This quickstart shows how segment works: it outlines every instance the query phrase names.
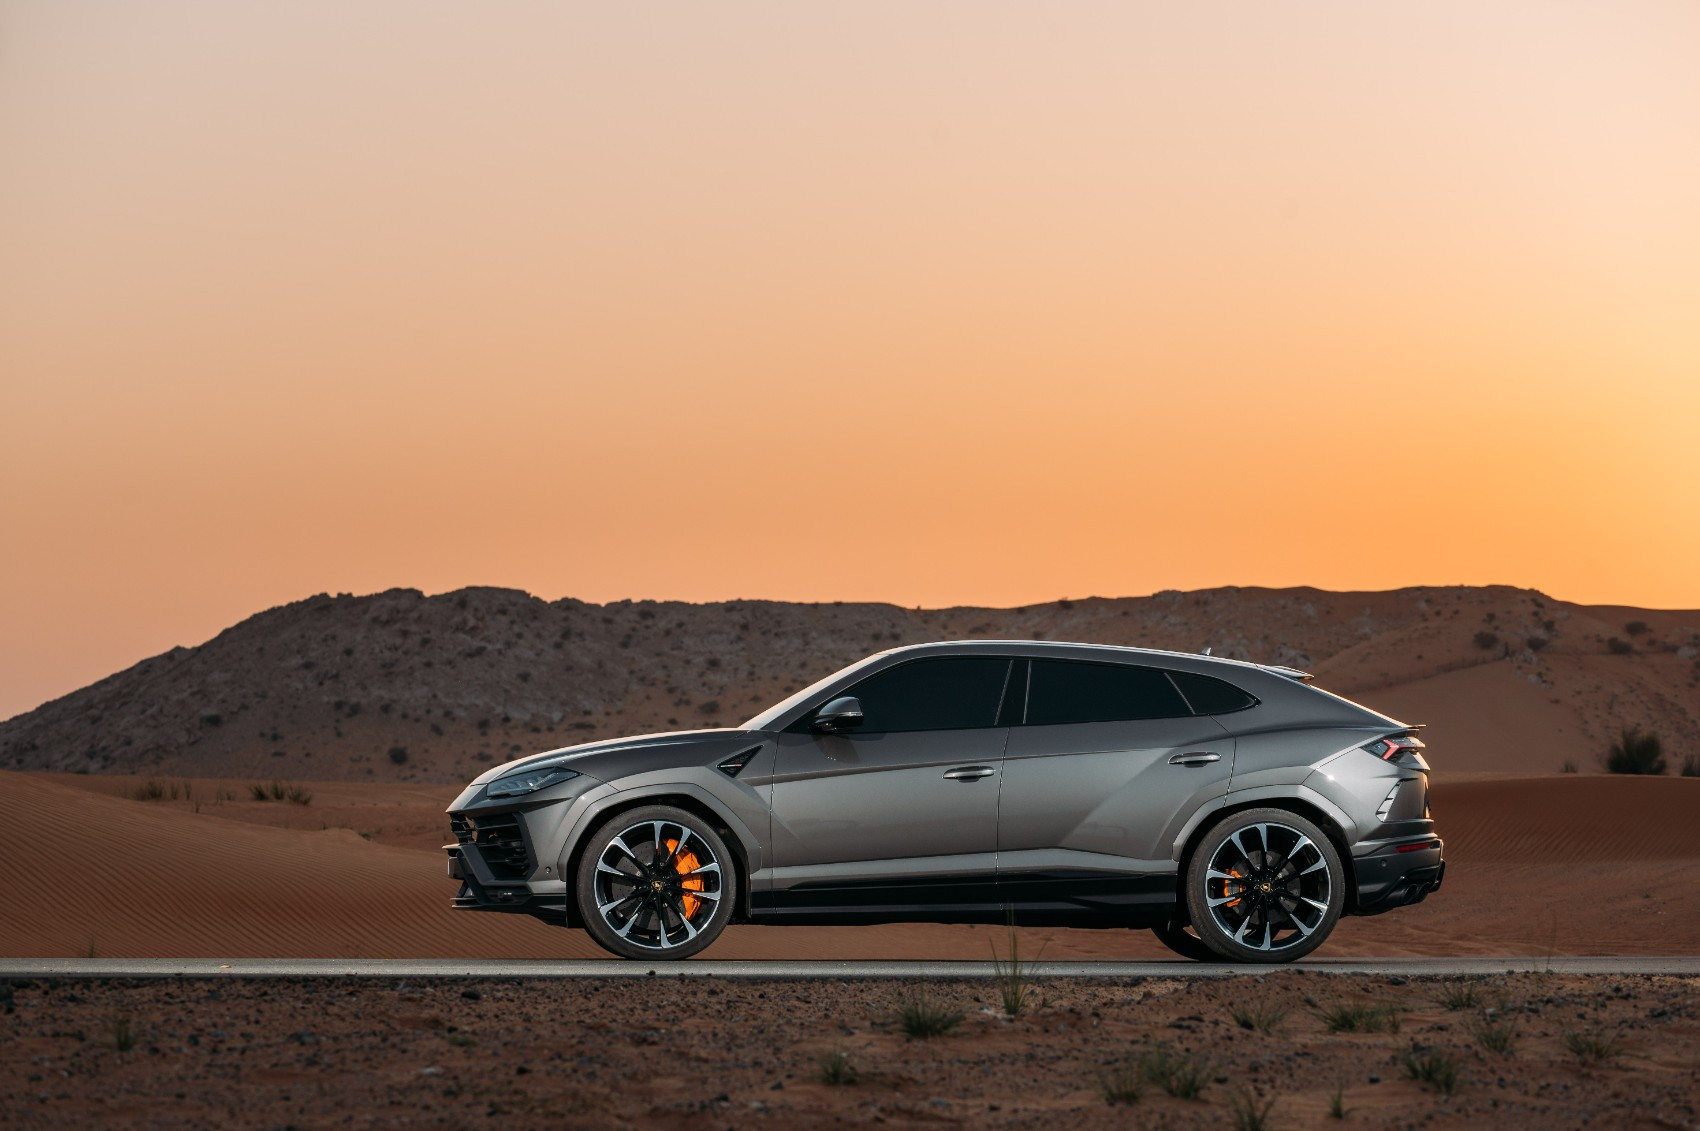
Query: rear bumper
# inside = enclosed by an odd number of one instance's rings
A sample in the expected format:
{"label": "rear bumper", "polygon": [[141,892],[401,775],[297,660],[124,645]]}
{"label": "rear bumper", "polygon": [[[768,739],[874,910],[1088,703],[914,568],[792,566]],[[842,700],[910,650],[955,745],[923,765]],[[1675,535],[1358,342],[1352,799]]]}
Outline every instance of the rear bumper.
{"label": "rear bumper", "polygon": [[1418,903],[1440,888],[1445,874],[1444,845],[1439,837],[1428,837],[1419,841],[1388,844],[1371,853],[1353,860],[1356,896],[1352,914],[1371,915]]}

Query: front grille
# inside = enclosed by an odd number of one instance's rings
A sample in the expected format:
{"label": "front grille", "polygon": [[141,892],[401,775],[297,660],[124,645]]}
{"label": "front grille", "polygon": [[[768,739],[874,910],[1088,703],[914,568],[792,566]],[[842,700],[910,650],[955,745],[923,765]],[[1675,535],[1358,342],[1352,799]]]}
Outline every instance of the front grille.
{"label": "front grille", "polygon": [[522,880],[530,873],[530,858],[519,816],[512,813],[476,817],[457,814],[451,815],[451,828],[461,845],[475,845],[494,876],[501,879]]}

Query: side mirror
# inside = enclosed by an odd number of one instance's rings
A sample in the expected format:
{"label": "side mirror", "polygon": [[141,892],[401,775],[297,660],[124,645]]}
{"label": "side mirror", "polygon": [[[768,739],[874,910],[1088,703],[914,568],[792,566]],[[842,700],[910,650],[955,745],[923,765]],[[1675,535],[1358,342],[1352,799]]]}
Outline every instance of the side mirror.
{"label": "side mirror", "polygon": [[851,729],[862,724],[864,718],[861,705],[857,698],[848,696],[832,699],[820,709],[811,720],[811,730],[828,733]]}

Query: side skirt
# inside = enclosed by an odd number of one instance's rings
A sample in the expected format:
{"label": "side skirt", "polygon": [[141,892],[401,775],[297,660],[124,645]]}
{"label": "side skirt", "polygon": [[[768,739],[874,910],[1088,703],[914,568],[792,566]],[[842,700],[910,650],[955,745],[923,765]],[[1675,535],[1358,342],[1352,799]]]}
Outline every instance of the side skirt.
{"label": "side skirt", "polygon": [[1161,925],[1172,917],[1177,887],[1173,874],[1135,875],[1084,870],[1016,873],[996,878],[926,879],[893,883],[888,881],[802,884],[782,891],[753,893],[750,924],[849,925],[906,922],[1001,924],[1011,921],[1023,926],[1065,926],[1079,928],[1139,928]]}

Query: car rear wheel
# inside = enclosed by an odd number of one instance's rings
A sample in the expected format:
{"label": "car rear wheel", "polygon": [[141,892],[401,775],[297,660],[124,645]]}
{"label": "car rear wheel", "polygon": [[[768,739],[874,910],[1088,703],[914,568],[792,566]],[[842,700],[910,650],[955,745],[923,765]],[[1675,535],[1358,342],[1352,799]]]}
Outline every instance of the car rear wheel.
{"label": "car rear wheel", "polygon": [[590,836],[577,871],[577,901],[581,918],[591,936],[604,948],[624,958],[681,959],[702,951],[716,939],[733,912],[738,874],[723,840],[705,821],[685,811],[665,806],[649,806],[621,813],[600,825]]}
{"label": "car rear wheel", "polygon": [[1339,918],[1347,892],[1340,857],[1330,840],[1315,824],[1292,812],[1278,809],[1254,809],[1235,813],[1217,823],[1199,844],[1189,863],[1186,887],[1187,909],[1200,941],[1214,953],[1232,962],[1275,963],[1290,961],[1314,951],[1329,935]]}

